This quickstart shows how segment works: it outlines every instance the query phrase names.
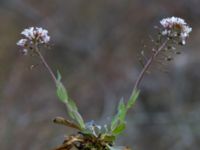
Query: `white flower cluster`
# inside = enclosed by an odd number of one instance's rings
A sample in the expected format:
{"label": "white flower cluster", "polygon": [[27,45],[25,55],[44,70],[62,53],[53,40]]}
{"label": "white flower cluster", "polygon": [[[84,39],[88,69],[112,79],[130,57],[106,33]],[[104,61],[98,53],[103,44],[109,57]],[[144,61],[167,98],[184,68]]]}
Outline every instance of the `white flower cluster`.
{"label": "white flower cluster", "polygon": [[192,28],[188,26],[184,19],[176,17],[172,17],[168,18],[165,18],[160,21],[160,24],[163,26],[164,30],[162,31],[162,35],[166,35],[171,37],[175,37],[176,39],[176,37],[180,38],[182,44],[184,45],[186,42],[185,43],[187,36],[188,38],[189,34],[192,30]]}
{"label": "white flower cluster", "polygon": [[29,46],[31,43],[31,45],[34,44],[47,44],[50,40],[50,36],[48,35],[48,31],[40,27],[29,27],[31,28],[24,29],[21,33],[24,37],[25,38],[21,39],[16,43],[18,46],[25,47]]}

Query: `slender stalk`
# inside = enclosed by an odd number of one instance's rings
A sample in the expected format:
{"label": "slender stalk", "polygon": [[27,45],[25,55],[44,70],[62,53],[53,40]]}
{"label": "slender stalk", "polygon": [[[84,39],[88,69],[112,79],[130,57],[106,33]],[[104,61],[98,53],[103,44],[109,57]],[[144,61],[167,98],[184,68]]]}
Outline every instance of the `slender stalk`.
{"label": "slender stalk", "polygon": [[162,44],[153,54],[149,59],[140,73],[137,79],[131,95],[132,97],[136,89],[137,91],[138,89],[140,84],[142,79],[143,79],[144,76],[146,72],[149,68],[154,60],[166,45],[168,41],[168,39],[166,39]]}
{"label": "slender stalk", "polygon": [[57,83],[56,76],[54,74],[52,70],[43,56],[39,49],[37,45],[36,44],[35,49],[36,53],[38,54],[42,62],[47,69],[50,74],[52,78],[56,85]]}

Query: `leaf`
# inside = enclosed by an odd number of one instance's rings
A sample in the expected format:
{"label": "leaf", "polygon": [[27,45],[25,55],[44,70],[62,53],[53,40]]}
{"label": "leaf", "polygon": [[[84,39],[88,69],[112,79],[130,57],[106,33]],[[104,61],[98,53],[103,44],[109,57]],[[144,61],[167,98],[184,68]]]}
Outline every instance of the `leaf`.
{"label": "leaf", "polygon": [[80,125],[81,129],[85,129],[85,124],[83,119],[79,112],[77,110],[73,110],[69,109],[71,110],[70,113],[71,115],[70,116]]}
{"label": "leaf", "polygon": [[129,109],[133,106],[139,95],[139,91],[137,89],[137,91],[135,90],[131,96],[128,102],[127,101],[127,105],[126,106],[123,100],[124,99],[121,99],[118,105],[118,111],[111,123],[111,132],[115,135],[120,134],[123,130],[124,132],[125,126],[126,128],[126,123],[125,119],[128,109]]}
{"label": "leaf", "polygon": [[123,98],[122,98],[119,104],[118,109],[119,115],[119,119],[120,121],[124,121],[125,120],[126,112],[127,111],[126,108]]}
{"label": "leaf", "polygon": [[81,130],[79,126],[73,122],[65,119],[61,117],[57,117],[52,121],[55,123],[63,125],[76,129]]}
{"label": "leaf", "polygon": [[121,122],[112,132],[113,134],[117,135],[124,131],[126,126],[126,123],[125,122]]}
{"label": "leaf", "polygon": [[68,103],[68,95],[66,90],[62,83],[59,81],[57,81],[57,95],[62,102],[67,103]]}
{"label": "leaf", "polygon": [[101,135],[101,139],[105,142],[111,143],[116,140],[116,136],[109,134],[105,134],[107,133]]}
{"label": "leaf", "polygon": [[82,130],[83,129],[85,128],[85,124],[82,117],[78,111],[78,109],[74,101],[68,97],[68,95],[67,91],[61,81],[61,76],[58,70],[57,73],[58,75],[56,83],[57,91],[57,95],[60,100],[61,101],[66,104],[66,105],[68,109],[68,113],[71,118],[75,120],[76,124],[77,122],[78,124]]}
{"label": "leaf", "polygon": [[127,110],[131,108],[131,106],[132,108],[135,103],[140,93],[140,91],[139,90],[135,90],[134,92],[133,90],[133,93],[128,101],[127,106]]}
{"label": "leaf", "polygon": [[71,108],[73,111],[77,111],[78,109],[75,103],[72,99],[69,98],[68,102],[71,107]]}
{"label": "leaf", "polygon": [[122,123],[125,123],[125,119],[126,113],[127,111],[126,106],[123,100],[124,99],[121,99],[118,105],[118,111],[111,123],[111,129],[112,133],[117,127],[118,129],[118,125]]}

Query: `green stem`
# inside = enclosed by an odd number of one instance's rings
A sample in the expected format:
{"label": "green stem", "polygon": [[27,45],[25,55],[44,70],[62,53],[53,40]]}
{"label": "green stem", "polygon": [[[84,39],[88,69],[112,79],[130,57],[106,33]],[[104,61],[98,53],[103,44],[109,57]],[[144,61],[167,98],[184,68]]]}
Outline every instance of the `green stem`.
{"label": "green stem", "polygon": [[47,69],[50,74],[52,78],[55,83],[56,84],[57,84],[57,80],[55,75],[54,74],[52,70],[43,56],[39,49],[37,45],[36,44],[35,49],[36,53],[38,54],[42,62]]}

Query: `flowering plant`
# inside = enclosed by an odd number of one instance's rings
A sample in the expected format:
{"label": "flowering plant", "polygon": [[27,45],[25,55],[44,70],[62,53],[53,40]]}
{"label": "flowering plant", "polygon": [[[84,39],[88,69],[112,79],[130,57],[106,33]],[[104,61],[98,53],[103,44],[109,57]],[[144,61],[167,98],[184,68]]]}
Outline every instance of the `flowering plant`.
{"label": "flowering plant", "polygon": [[151,54],[149,58],[143,62],[144,66],[137,79],[130,97],[126,102],[122,99],[119,103],[116,115],[113,117],[111,122],[103,126],[97,125],[93,121],[89,122],[85,122],[78,110],[78,108],[73,100],[69,97],[68,93],[61,80],[61,75],[58,70],[56,75],[55,75],[46,61],[41,52],[40,49],[41,46],[47,46],[50,41],[50,36],[48,35],[48,31],[42,28],[32,27],[25,29],[21,32],[23,38],[18,41],[17,45],[21,47],[24,54],[33,53],[37,55],[41,60],[49,72],[52,77],[53,81],[55,82],[57,95],[60,101],[66,105],[70,119],[70,120],[60,117],[56,117],[54,120],[55,123],[62,124],[75,129],[78,130],[78,133],[67,137],[62,145],[55,149],[58,150],[69,150],[73,148],[84,150],[124,150],[128,148],[122,147],[116,147],[114,142],[119,134],[123,132],[126,126],[126,116],[129,109],[132,108],[140,93],[139,86],[146,72],[147,72],[153,61],[155,61],[160,54],[167,51],[174,51],[176,45],[185,45],[187,39],[189,34],[192,30],[183,19],[175,17],[170,18],[165,18],[160,21],[161,26],[156,40],[155,46],[151,50]]}

